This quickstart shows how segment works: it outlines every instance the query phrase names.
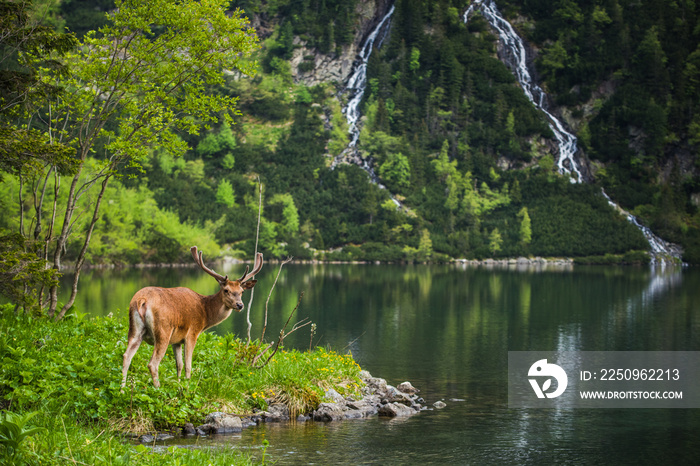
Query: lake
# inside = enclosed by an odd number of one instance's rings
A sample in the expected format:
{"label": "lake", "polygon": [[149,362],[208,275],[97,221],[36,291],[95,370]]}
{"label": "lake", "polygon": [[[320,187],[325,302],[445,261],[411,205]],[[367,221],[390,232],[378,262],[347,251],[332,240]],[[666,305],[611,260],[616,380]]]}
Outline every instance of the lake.
{"label": "lake", "polygon": [[[244,430],[241,434],[199,440],[199,445],[232,444],[259,454],[263,438],[269,441],[268,457],[282,464],[651,464],[697,464],[700,454],[700,409],[508,409],[508,351],[700,351],[700,283],[700,270],[691,268],[577,267],[570,269],[495,269],[457,265],[312,265],[289,264],[284,267],[269,302],[268,338],[276,336],[303,292],[298,318],[308,318],[318,326],[312,345],[328,346],[341,353],[350,352],[363,368],[395,385],[407,380],[419,389],[428,406],[441,399],[447,407],[425,411],[408,419],[373,419],[336,422],[266,425]],[[80,311],[126,319],[130,296],[143,285],[186,286],[206,295],[218,290],[217,282],[197,268],[162,268],[154,269],[91,270],[84,273],[76,305]],[[253,339],[260,336],[266,302],[279,266],[268,262],[258,277],[251,314]],[[212,331],[246,336],[245,311],[230,318]],[[307,327],[286,339],[287,347],[309,348],[310,334]],[[236,276],[243,273],[241,264],[223,272]]]}

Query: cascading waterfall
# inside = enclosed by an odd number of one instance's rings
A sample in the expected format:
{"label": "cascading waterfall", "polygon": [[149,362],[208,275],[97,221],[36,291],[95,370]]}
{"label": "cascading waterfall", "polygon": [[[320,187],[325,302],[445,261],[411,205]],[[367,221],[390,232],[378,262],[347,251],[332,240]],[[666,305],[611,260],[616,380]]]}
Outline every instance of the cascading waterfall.
{"label": "cascading waterfall", "polygon": [[[378,48],[386,34],[389,21],[396,7],[392,5],[390,9],[369,35],[362,46],[352,72],[344,90],[349,93],[348,103],[343,110],[349,127],[350,142],[347,146],[331,163],[331,169],[344,161],[354,163],[359,166],[369,174],[371,181],[382,189],[387,189],[380,182],[372,166],[371,160],[366,160],[361,157],[356,148],[360,135],[360,104],[363,98],[367,83],[367,64],[377,39],[379,37]],[[401,203],[391,195],[391,197],[397,207],[401,207]]]}
{"label": "cascading waterfall", "polygon": [[541,87],[534,82],[527,66],[527,60],[526,49],[522,40],[515,31],[511,24],[501,16],[493,0],[475,0],[466,11],[463,18],[466,23],[477,7],[480,7],[482,15],[486,18],[493,28],[497,30],[503,46],[504,54],[503,60],[515,75],[528,99],[539,109],[543,111],[547,117],[550,128],[553,132],[558,143],[559,149],[558,167],[561,174],[571,174],[571,182],[582,182],[583,178],[575,158],[577,147],[577,138],[565,129],[562,123],[547,110],[547,96]]}
{"label": "cascading waterfall", "polygon": [[[534,82],[528,68],[526,49],[522,40],[510,23],[502,17],[493,0],[474,0],[464,14],[463,19],[465,24],[478,7],[483,16],[498,33],[503,47],[503,55],[502,59],[515,75],[528,99],[547,116],[549,126],[553,132],[558,143],[559,149],[558,167],[560,173],[571,175],[571,181],[576,183],[585,181],[575,158],[577,147],[577,138],[565,129],[561,121],[547,110],[547,96],[541,87]],[[604,196],[613,207],[627,217],[627,219],[641,230],[650,245],[652,260],[652,264],[664,265],[668,263],[680,263],[682,252],[679,246],[667,242],[652,233],[650,229],[642,225],[636,217],[625,211],[615,203],[603,192]]]}

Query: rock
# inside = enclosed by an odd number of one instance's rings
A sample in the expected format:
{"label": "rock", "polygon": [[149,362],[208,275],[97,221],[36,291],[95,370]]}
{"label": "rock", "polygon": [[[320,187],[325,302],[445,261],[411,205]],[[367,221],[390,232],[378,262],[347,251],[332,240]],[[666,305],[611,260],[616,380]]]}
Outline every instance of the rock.
{"label": "rock", "polygon": [[436,401],[438,402],[433,403],[433,406],[438,409],[441,409],[446,407],[446,405],[445,403],[441,401]]}
{"label": "rock", "polygon": [[155,440],[160,442],[172,439],[174,438],[174,435],[173,435],[169,433],[160,433],[156,435]]}
{"label": "rock", "polygon": [[196,435],[196,430],[192,423],[186,423],[183,427],[182,431],[182,435],[190,436],[192,435]]}
{"label": "rock", "polygon": [[145,434],[140,437],[140,441],[143,443],[153,443],[155,439],[156,438],[152,435],[148,434]]}
{"label": "rock", "polygon": [[413,386],[410,382],[406,381],[407,382],[403,382],[396,387],[400,392],[412,395],[420,391],[414,387]]}
{"label": "rock", "polygon": [[288,407],[282,403],[274,403],[268,406],[268,410],[262,413],[262,416],[265,422],[276,422],[285,421],[290,419],[290,415]]}
{"label": "rock", "polygon": [[380,400],[378,396],[374,395],[370,395],[366,398],[358,401],[352,401],[347,403],[348,410],[346,413],[346,417],[353,418],[359,418],[372,416],[378,412],[378,407],[380,404]]}
{"label": "rock", "polygon": [[253,426],[257,425],[257,424],[256,420],[250,417],[243,417],[245,418],[241,418],[242,428],[252,427]]}
{"label": "rock", "polygon": [[340,420],[344,419],[345,417],[343,406],[342,406],[337,403],[321,403],[317,409],[317,410],[313,412],[313,418],[315,421],[326,422]]}
{"label": "rock", "polygon": [[410,407],[414,404],[413,400],[409,395],[398,390],[392,386],[387,386],[387,390],[385,395],[382,400],[383,403],[391,403],[398,402]]}
{"label": "rock", "polygon": [[335,390],[331,388],[325,392],[325,398],[333,402],[338,403],[343,403],[345,400],[343,396],[341,395]]}
{"label": "rock", "polygon": [[242,423],[240,417],[220,412],[214,412],[205,417],[205,424],[197,428],[200,429],[204,432],[209,434],[213,433],[217,434],[226,433],[234,433],[242,431]]}
{"label": "rock", "polygon": [[387,403],[379,408],[378,412],[379,416],[392,417],[403,417],[410,416],[417,413],[417,410],[400,403]]}
{"label": "rock", "polygon": [[365,383],[365,387],[362,388],[362,393],[366,395],[370,395],[375,394],[381,397],[385,397],[387,392],[388,386],[386,380],[381,378],[376,378],[371,376],[362,379]]}
{"label": "rock", "polygon": [[310,416],[306,415],[298,415],[296,421],[299,422],[306,422],[310,420],[311,418]]}

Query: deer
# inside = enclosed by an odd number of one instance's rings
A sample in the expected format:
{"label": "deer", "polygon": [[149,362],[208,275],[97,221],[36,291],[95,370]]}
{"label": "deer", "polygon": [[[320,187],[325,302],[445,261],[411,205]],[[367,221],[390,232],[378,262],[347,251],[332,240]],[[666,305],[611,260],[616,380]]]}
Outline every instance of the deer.
{"label": "deer", "polygon": [[252,272],[247,265],[243,275],[237,280],[231,280],[215,272],[204,264],[202,253],[194,245],[190,250],[196,264],[203,270],[217,280],[220,286],[219,292],[206,297],[186,287],[166,288],[148,286],[137,291],[129,303],[129,326],[127,347],[123,357],[122,388],[126,385],[127,373],[133,357],[143,341],[153,346],[153,353],[148,365],[155,388],[160,388],[159,373],[159,365],[169,346],[172,345],[176,363],[177,375],[179,381],[183,367],[182,350],[183,343],[185,348],[185,377],[189,380],[191,373],[193,351],[199,336],[203,331],[219,324],[228,318],[234,309],[239,313],[244,307],[241,293],[254,287],[257,282],[254,277],[263,267],[263,253],[256,254]]}

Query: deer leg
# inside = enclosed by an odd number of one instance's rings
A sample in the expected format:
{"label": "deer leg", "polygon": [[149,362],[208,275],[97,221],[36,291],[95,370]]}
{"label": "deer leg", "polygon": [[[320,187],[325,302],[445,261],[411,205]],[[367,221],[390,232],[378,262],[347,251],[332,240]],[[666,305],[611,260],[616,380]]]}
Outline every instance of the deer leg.
{"label": "deer leg", "polygon": [[167,350],[168,346],[168,340],[163,336],[160,338],[155,338],[154,351],[148,366],[152,376],[154,386],[159,389],[160,385],[158,371],[159,365]]}
{"label": "deer leg", "polygon": [[193,351],[196,344],[197,339],[197,335],[188,335],[185,342],[185,378],[190,379],[191,375],[192,363]]}
{"label": "deer leg", "polygon": [[128,340],[127,348],[123,356],[122,383],[122,388],[126,386],[127,373],[131,363],[132,359],[139,347],[142,341],[142,337],[135,337]]}
{"label": "deer leg", "polygon": [[130,308],[130,317],[128,338],[126,351],[123,356],[122,381],[121,388],[125,387],[127,377],[127,373],[134,355],[142,343],[145,332],[145,328],[143,320],[139,316],[139,314],[135,308]]}
{"label": "deer leg", "polygon": [[176,363],[177,375],[179,381],[182,371],[183,366],[182,351],[182,342],[177,344],[173,344],[172,346],[175,358]]}

